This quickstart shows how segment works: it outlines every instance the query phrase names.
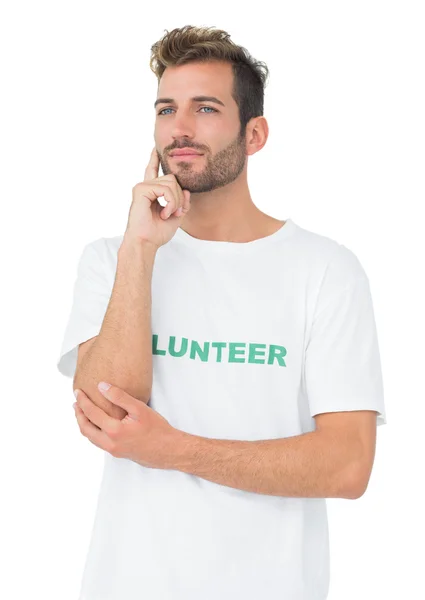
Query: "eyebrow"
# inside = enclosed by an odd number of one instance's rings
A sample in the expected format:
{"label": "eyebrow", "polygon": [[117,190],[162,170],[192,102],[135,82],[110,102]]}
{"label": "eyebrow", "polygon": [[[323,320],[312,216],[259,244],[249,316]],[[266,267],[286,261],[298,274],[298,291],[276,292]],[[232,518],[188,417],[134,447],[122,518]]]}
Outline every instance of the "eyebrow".
{"label": "eyebrow", "polygon": [[[219,104],[223,106],[225,106],[223,102],[217,98],[213,96],[209,96],[199,95],[201,96],[197,96],[190,98],[194,102],[202,102],[207,101]],[[155,101],[154,106],[155,109],[158,104],[167,103],[172,103],[176,101],[172,98],[159,98]]]}

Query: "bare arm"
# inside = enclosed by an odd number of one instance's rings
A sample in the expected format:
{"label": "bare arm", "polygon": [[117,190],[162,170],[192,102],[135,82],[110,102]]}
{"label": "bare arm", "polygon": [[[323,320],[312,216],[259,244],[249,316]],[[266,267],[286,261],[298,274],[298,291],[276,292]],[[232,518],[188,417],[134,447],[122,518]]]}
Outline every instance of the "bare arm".
{"label": "bare arm", "polygon": [[118,254],[116,276],[110,299],[100,331],[92,345],[83,357],[74,377],[73,388],[81,389],[91,398],[93,402],[111,416],[122,419],[127,413],[124,409],[113,404],[102,395],[97,388],[98,381],[105,380],[118,386],[136,398],[147,403],[150,397],[152,385],[152,343],[151,320],[151,281],[157,247],[149,243],[140,243],[124,236]]}
{"label": "bare arm", "polygon": [[[359,436],[349,426],[341,431],[328,428],[286,438],[252,441],[247,441],[207,438],[179,431],[171,468],[227,486],[261,494],[291,497],[315,497],[357,499],[363,494],[367,485],[367,479],[364,474],[364,453]],[[368,416],[369,420],[376,420],[376,415]]]}

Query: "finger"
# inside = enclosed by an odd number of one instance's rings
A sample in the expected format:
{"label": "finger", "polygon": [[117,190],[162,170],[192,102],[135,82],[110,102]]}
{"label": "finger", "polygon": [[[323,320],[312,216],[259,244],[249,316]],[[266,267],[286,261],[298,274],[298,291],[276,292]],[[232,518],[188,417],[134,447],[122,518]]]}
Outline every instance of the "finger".
{"label": "finger", "polygon": [[190,191],[186,190],[182,190],[183,195],[183,199],[182,204],[176,212],[175,210],[174,216],[179,217],[180,217],[188,212],[190,208]]}
{"label": "finger", "polygon": [[77,405],[83,412],[85,416],[89,419],[91,423],[95,425],[109,435],[113,434],[117,429],[117,425],[120,421],[110,416],[94,403],[92,401],[82,390],[76,390],[77,394]]}
{"label": "finger", "polygon": [[181,204],[179,200],[179,193],[178,189],[174,186],[170,185],[169,189],[171,193],[171,199],[166,198],[167,204],[162,210],[160,214],[162,218],[166,219],[170,217],[171,215],[175,215],[176,211],[180,208]]}
{"label": "finger", "polygon": [[89,441],[101,449],[105,450],[109,452],[111,445],[111,439],[107,435],[107,434],[90,422],[90,420],[86,417],[81,409],[76,405],[76,416],[78,425],[81,432]]}
{"label": "finger", "polygon": [[151,153],[149,161],[147,166],[145,170],[144,181],[154,179],[158,177],[159,167],[160,163],[159,156],[155,146]]}
{"label": "finger", "polygon": [[[178,196],[178,206],[175,212],[174,213],[175,216],[181,216],[185,203],[185,196],[181,187],[178,183],[179,182],[175,182],[176,184],[176,188]],[[177,210],[178,210],[180,214],[176,215]]]}
{"label": "finger", "polygon": [[184,198],[183,207],[185,212],[187,212],[190,208],[190,203],[191,193],[189,190],[185,189],[183,191]]}
{"label": "finger", "polygon": [[109,386],[108,389],[102,389],[101,385],[106,382],[99,382],[98,387],[99,391],[108,399],[113,403],[125,409],[132,418],[138,418],[142,410],[145,410],[146,405],[120,388],[116,386],[106,383]]}
{"label": "finger", "polygon": [[168,184],[172,190],[174,194],[176,201],[174,207],[169,207],[172,211],[164,211],[164,214],[171,215],[180,216],[176,214],[179,209],[184,206],[185,201],[185,197],[182,189],[173,174],[169,174],[159,179],[160,183]]}
{"label": "finger", "polygon": [[[138,184],[132,189],[133,201],[136,201],[137,197],[142,196],[154,203],[156,200],[161,209],[160,215],[164,218],[165,212],[163,211],[169,211],[173,212],[178,207],[174,191],[169,182],[157,183],[154,181],[144,184]],[[162,196],[167,201],[167,205],[162,208],[157,199]]]}

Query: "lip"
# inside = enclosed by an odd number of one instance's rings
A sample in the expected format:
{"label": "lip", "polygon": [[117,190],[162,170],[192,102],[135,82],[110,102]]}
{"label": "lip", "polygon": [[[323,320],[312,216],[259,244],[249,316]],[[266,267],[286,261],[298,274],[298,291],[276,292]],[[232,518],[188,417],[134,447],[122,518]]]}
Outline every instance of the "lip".
{"label": "lip", "polygon": [[195,154],[181,154],[177,155],[173,155],[169,158],[174,159],[178,159],[181,161],[186,161],[190,160],[195,159],[202,156],[203,155]]}
{"label": "lip", "polygon": [[171,157],[184,156],[200,156],[203,154],[198,153],[195,151],[186,150],[182,149],[183,150],[178,150],[174,151],[171,153],[170,154]]}

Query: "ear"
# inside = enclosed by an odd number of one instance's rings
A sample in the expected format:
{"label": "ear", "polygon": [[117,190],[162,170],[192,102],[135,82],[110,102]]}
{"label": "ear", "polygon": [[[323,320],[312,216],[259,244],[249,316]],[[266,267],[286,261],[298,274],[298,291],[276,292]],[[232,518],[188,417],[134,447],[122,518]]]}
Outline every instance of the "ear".
{"label": "ear", "polygon": [[248,155],[253,155],[264,147],[267,141],[269,133],[269,129],[266,117],[260,116],[251,119],[246,126],[246,151]]}

